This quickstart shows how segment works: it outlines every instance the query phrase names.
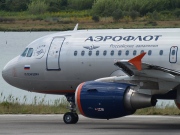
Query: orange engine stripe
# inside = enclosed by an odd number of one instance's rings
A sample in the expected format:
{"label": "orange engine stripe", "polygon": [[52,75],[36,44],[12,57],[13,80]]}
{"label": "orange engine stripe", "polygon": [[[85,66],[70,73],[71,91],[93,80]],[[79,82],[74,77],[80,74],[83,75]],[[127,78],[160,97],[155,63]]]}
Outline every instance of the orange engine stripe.
{"label": "orange engine stripe", "polygon": [[80,95],[81,93],[82,87],[84,83],[81,83],[78,88],[77,93],[77,102],[80,113],[85,116],[84,112],[83,112],[80,99]]}

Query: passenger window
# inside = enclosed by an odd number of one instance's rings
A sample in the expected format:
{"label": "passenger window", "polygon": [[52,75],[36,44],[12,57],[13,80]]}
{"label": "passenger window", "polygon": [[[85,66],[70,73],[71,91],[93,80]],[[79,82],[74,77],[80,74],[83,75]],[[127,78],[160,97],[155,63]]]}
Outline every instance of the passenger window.
{"label": "passenger window", "polygon": [[114,55],[114,51],[112,49],[111,54],[112,57]]}
{"label": "passenger window", "polygon": [[96,56],[99,56],[99,51],[96,51]]}
{"label": "passenger window", "polygon": [[160,50],[159,55],[163,55],[163,50]]}
{"label": "passenger window", "polygon": [[85,55],[85,51],[82,51],[81,54],[83,57]]}
{"label": "passenger window", "polygon": [[175,55],[175,50],[173,50],[172,53],[172,55]]}
{"label": "passenger window", "polygon": [[33,48],[29,48],[27,55],[27,57],[31,57],[33,53]]}
{"label": "passenger window", "polygon": [[141,50],[140,54],[144,53],[144,50]]}
{"label": "passenger window", "polygon": [[133,52],[134,57],[136,55],[137,51],[135,49]]}
{"label": "passenger window", "polygon": [[90,57],[92,55],[92,51],[89,51],[88,55],[89,54]]}
{"label": "passenger window", "polygon": [[103,54],[105,57],[107,53],[106,49],[103,53]]}
{"label": "passenger window", "polygon": [[129,55],[129,50],[126,51],[126,56]]}
{"label": "passenger window", "polygon": [[121,56],[122,52],[120,49],[118,52],[118,56]]}
{"label": "passenger window", "polygon": [[150,49],[148,52],[148,55],[151,55],[152,53],[152,51]]}
{"label": "passenger window", "polygon": [[23,57],[25,57],[27,53],[28,49],[27,47],[21,55]]}
{"label": "passenger window", "polygon": [[77,56],[77,51],[74,51],[74,56]]}

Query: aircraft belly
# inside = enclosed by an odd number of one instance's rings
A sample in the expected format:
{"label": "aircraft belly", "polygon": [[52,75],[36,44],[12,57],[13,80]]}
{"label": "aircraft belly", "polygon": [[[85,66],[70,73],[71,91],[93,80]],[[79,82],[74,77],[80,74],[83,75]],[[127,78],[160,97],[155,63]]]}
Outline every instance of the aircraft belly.
{"label": "aircraft belly", "polygon": [[[36,80],[20,78],[15,78],[17,79],[12,79],[11,85],[16,85],[16,87],[32,92],[46,93],[49,94],[62,94],[75,92],[76,87],[81,83],[81,82],[74,80],[58,80],[60,81],[56,80],[53,81],[49,80]],[[72,83],[69,83],[70,82]]]}

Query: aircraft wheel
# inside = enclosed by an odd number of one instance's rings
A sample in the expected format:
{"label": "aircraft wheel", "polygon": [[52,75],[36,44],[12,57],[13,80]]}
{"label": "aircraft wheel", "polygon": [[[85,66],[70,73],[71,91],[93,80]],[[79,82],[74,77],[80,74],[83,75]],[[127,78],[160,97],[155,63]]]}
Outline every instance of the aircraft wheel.
{"label": "aircraft wheel", "polygon": [[77,114],[78,113],[67,112],[66,114],[65,112],[63,119],[66,124],[76,124],[77,123],[79,118]]}
{"label": "aircraft wheel", "polygon": [[74,113],[74,124],[76,124],[78,122],[79,118],[77,113]]}

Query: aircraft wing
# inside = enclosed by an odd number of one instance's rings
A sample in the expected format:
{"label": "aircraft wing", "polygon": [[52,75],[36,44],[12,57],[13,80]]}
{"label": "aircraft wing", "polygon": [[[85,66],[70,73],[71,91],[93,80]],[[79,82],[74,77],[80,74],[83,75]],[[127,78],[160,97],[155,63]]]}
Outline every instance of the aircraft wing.
{"label": "aircraft wing", "polygon": [[173,70],[158,66],[149,64],[147,63],[141,62],[141,60],[144,56],[147,53],[143,53],[139,55],[130,60],[121,60],[116,62],[115,65],[122,69],[122,71],[126,73],[127,75],[131,76],[135,75],[133,76],[151,77],[161,79],[172,79],[170,80],[177,78],[175,77],[180,76],[180,72],[175,71]]}

